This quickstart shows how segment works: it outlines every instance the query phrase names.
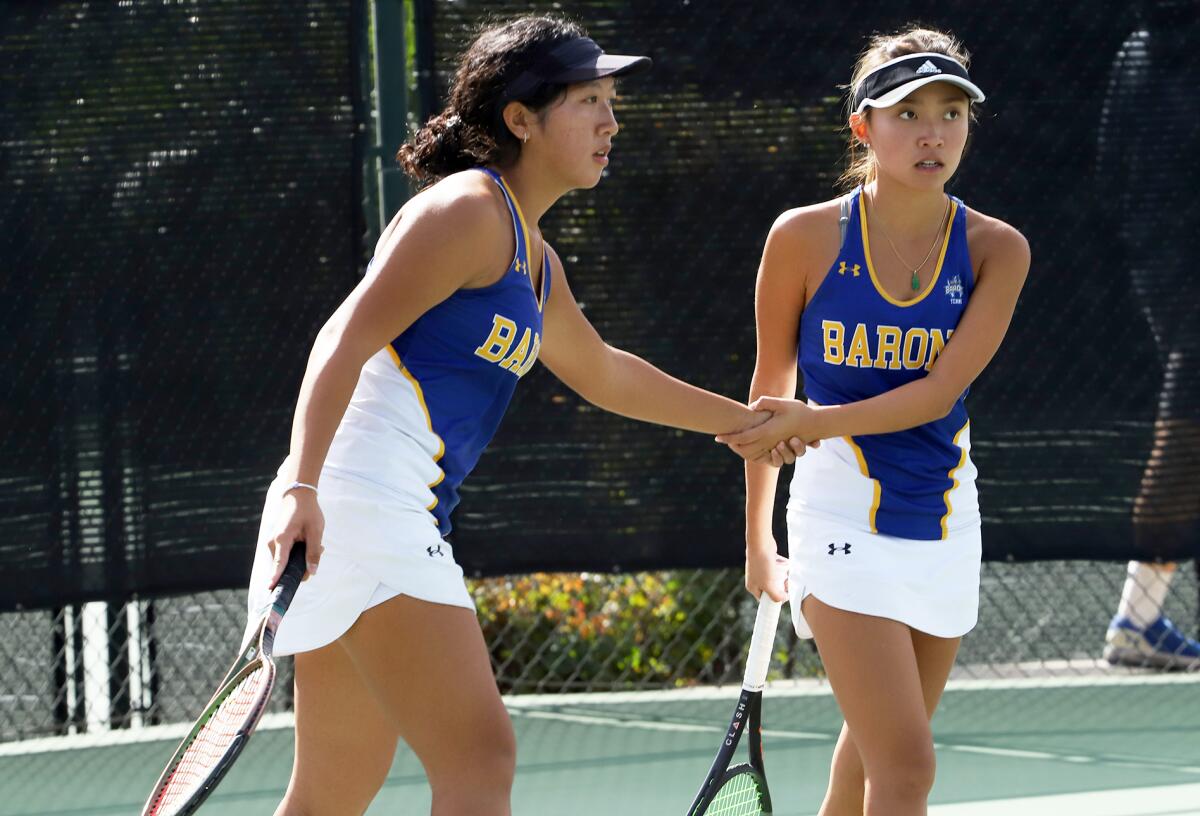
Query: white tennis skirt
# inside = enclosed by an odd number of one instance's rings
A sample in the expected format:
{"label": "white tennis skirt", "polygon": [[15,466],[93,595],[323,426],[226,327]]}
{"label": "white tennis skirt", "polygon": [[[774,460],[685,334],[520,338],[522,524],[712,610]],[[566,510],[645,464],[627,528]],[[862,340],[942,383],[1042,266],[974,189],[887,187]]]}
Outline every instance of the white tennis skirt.
{"label": "white tennis skirt", "polygon": [[[327,469],[320,478],[319,504],[325,517],[324,550],[316,575],[302,583],[277,632],[274,646],[277,656],[313,650],[329,644],[345,633],[365,610],[400,594],[431,602],[475,610],[450,544],[441,537],[431,515],[422,508],[411,507],[388,488],[334,475]],[[274,516],[279,509],[283,484],[278,478],[268,489],[247,599],[249,626],[253,626],[271,598],[267,586],[273,571],[273,559],[266,542]]]}
{"label": "white tennis skirt", "polygon": [[812,638],[812,632],[802,614],[802,600],[810,595],[837,609],[896,620],[920,631],[942,638],[960,637],[970,631],[977,623],[981,556],[981,533],[979,525],[952,533],[947,539],[926,541],[899,538],[861,530],[839,521],[789,510],[787,517],[789,538],[789,591],[793,623],[800,638]]}

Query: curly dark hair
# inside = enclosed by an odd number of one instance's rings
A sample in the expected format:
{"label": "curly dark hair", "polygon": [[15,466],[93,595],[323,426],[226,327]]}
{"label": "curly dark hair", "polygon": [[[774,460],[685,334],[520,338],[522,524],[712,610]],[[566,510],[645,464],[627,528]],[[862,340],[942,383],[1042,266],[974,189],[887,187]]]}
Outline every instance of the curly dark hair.
{"label": "curly dark hair", "polygon": [[503,98],[505,88],[555,44],[587,35],[582,27],[564,17],[528,15],[484,27],[459,58],[446,109],[432,118],[399,149],[397,160],[408,175],[423,186],[456,172],[483,164],[509,164],[520,154],[521,143],[508,128],[500,114],[507,101],[520,101],[533,111],[539,111],[563,94],[566,85],[544,83],[528,96],[512,100]]}

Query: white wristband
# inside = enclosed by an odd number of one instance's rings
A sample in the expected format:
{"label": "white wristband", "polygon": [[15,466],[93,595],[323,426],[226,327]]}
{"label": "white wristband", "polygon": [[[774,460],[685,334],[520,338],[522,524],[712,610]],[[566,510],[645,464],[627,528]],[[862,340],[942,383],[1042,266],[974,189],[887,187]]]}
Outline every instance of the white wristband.
{"label": "white wristband", "polygon": [[314,485],[309,484],[298,481],[294,481],[284,489],[283,494],[286,494],[291,491],[300,488],[311,490],[315,493],[314,494],[318,493],[318,488]]}

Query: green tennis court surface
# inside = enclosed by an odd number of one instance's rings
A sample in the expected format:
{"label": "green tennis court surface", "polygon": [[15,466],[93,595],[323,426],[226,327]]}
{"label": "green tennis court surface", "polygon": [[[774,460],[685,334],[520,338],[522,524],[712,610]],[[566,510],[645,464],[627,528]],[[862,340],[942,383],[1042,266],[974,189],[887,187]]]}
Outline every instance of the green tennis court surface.
{"label": "green tennis court surface", "polygon": [[[1046,680],[952,681],[935,724],[939,769],[930,812],[938,816],[1061,815],[1101,816],[1178,816],[1200,812],[1200,677],[1099,673]],[[732,687],[680,691],[514,697],[508,700],[520,747],[514,795],[514,814],[682,814],[706,771],[738,692]],[[74,816],[136,813],[183,729],[173,728],[7,744],[0,750],[0,816]],[[810,681],[772,685],[764,697],[767,771],[778,816],[816,813],[826,781],[828,760],[841,721],[827,687]],[[270,813],[286,785],[293,751],[289,718],[276,715],[264,723],[244,755],[201,813],[235,816]],[[427,814],[430,797],[419,764],[411,753],[401,749],[386,784],[368,814]]]}

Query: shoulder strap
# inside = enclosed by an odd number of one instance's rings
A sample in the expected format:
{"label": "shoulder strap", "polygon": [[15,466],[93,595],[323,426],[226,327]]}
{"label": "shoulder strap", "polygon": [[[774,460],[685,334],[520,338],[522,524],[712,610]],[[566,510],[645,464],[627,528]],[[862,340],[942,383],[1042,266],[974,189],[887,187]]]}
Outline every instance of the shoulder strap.
{"label": "shoulder strap", "polygon": [[516,245],[516,257],[528,266],[528,237],[525,232],[523,220],[519,213],[519,206],[502,176],[489,168],[480,166],[476,168],[492,179],[499,188],[508,208],[513,225]]}
{"label": "shoulder strap", "polygon": [[543,250],[542,289],[540,305],[544,308],[550,294],[552,274],[551,269],[551,263],[549,257],[549,252],[544,248]]}
{"label": "shoulder strap", "polygon": [[840,242],[844,244],[852,211],[853,193],[849,193],[841,198],[840,205],[839,227],[840,231]]}

